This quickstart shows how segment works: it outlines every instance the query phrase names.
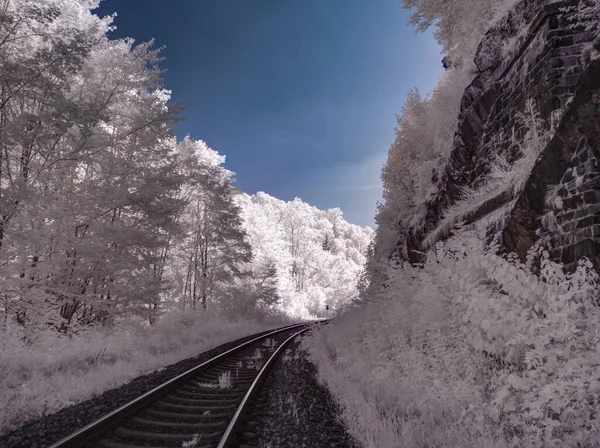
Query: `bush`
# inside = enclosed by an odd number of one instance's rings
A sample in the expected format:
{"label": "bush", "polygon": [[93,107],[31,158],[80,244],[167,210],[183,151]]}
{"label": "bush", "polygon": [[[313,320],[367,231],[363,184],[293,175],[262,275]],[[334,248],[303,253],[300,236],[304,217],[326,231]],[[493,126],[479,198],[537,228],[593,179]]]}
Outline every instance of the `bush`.
{"label": "bush", "polygon": [[486,248],[472,233],[463,233],[444,243],[438,243],[422,270],[406,265],[398,269],[389,268],[389,285],[380,290],[370,302],[350,310],[317,334],[309,345],[324,381],[330,386],[343,408],[344,416],[355,436],[366,446],[398,446],[475,447],[502,446],[537,447],[596,446],[600,429],[595,414],[600,396],[600,356],[597,352],[600,330],[598,277],[587,260],[582,260],[576,272],[568,275],[542,251],[540,276],[533,275],[527,266],[510,257],[499,256],[494,248]]}

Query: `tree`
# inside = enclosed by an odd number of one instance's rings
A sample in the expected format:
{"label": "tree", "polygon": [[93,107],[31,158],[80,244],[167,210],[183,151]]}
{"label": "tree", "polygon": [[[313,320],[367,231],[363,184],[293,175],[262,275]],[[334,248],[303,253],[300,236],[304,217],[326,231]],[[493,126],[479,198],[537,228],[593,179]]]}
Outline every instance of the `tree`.
{"label": "tree", "polygon": [[[365,260],[365,255],[372,236],[372,230],[352,225],[343,220],[340,209],[319,210],[297,199],[290,202],[281,201],[261,192],[252,196],[242,195],[237,200],[241,206],[244,224],[254,255],[253,265],[259,267],[273,264],[276,275],[275,285],[280,299],[277,306],[288,313],[300,316],[324,314],[325,303],[337,307],[341,304],[350,302],[357,297],[356,283],[358,274]],[[328,250],[324,250],[324,240],[327,244]]]}
{"label": "tree", "polygon": [[238,192],[233,186],[232,173],[219,166],[225,159],[214,157],[203,142],[195,142],[188,138],[179,145],[180,166],[187,179],[183,187],[182,195],[186,198],[187,205],[181,219],[186,231],[177,249],[180,258],[184,260],[185,278],[182,287],[183,307],[188,303],[194,310],[199,302],[205,310],[210,300],[216,300],[227,283],[248,274],[243,270],[243,265],[251,260],[252,252],[242,225],[240,210],[234,199]]}
{"label": "tree", "polygon": [[434,158],[431,135],[428,131],[428,103],[421,95],[417,89],[409,90],[401,115],[396,116],[397,126],[395,130],[395,139],[389,151],[387,161],[382,171],[385,207],[392,212],[395,223],[388,223],[393,229],[402,220],[406,225],[421,202],[425,200],[426,189],[420,188],[423,182],[431,179],[431,173],[423,173],[419,168],[426,165],[424,163]]}
{"label": "tree", "polygon": [[302,203],[299,198],[295,198],[290,204],[290,206],[282,216],[282,220],[287,239],[289,251],[291,259],[290,273],[295,285],[297,291],[302,291],[304,287],[304,282],[306,275],[306,265],[304,257],[307,250],[307,223],[301,213]]}
{"label": "tree", "polygon": [[168,107],[169,93],[161,88],[157,51],[151,49],[151,43],[134,46],[132,40],[108,40],[105,34],[111,19],[101,20],[89,12],[94,2],[6,1],[0,15],[0,60],[3,67],[0,77],[0,251],[3,296],[23,324],[35,327],[46,325],[65,331],[75,326],[107,321],[118,313],[129,312],[145,315],[165,287],[156,274],[157,254],[167,241],[180,205],[173,197],[179,186],[169,143],[176,108]]}
{"label": "tree", "polygon": [[497,14],[514,4],[514,0],[479,0],[475,2],[466,0],[402,0],[402,4],[405,9],[414,9],[409,22],[419,31],[424,31],[435,25],[436,29],[434,34],[437,41],[442,47],[442,51],[447,55],[453,66],[459,66],[464,63],[470,64],[483,34],[489,27]]}
{"label": "tree", "polygon": [[228,315],[250,318],[276,312],[281,299],[277,285],[277,269],[273,261],[267,261],[259,264],[252,262],[247,264],[242,271],[245,274],[237,276],[233,281],[226,284],[223,289],[223,297],[220,304],[220,311]]}

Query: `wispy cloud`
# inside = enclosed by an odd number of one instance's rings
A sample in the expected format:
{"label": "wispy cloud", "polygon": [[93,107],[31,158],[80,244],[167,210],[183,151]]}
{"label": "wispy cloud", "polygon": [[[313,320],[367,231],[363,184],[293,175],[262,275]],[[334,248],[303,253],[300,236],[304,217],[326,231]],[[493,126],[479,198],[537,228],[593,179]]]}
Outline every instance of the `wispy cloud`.
{"label": "wispy cloud", "polygon": [[316,170],[306,173],[289,186],[304,200],[320,208],[327,208],[340,207],[348,221],[356,224],[373,226],[377,203],[381,200],[383,189],[380,179],[381,168],[387,158],[387,152],[381,152],[352,164],[341,164],[333,167]]}

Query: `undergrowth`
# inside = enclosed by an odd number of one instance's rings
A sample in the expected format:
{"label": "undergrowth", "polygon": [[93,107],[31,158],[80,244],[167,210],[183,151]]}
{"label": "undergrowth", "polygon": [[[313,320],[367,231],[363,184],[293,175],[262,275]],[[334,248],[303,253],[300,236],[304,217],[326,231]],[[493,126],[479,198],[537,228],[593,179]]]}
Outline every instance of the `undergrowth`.
{"label": "undergrowth", "polygon": [[0,435],[30,420],[41,417],[100,394],[105,391],[119,386],[137,377],[204,352],[224,343],[255,333],[288,324],[290,320],[278,319],[258,321],[229,321],[217,316],[174,312],[163,317],[155,326],[149,327],[140,323],[125,322],[113,328],[92,330],[66,337],[59,337],[56,332],[39,332],[34,340],[27,341],[18,325],[9,323],[0,328],[0,404]]}
{"label": "undergrowth", "polygon": [[583,259],[575,273],[567,274],[542,251],[529,256],[540,260],[539,277],[514,257],[505,258],[496,254],[496,247],[484,248],[483,243],[471,233],[465,232],[444,243],[438,243],[422,270],[406,265],[389,271],[390,281],[370,300],[351,309],[317,333],[309,343],[311,353],[319,368],[320,377],[330,388],[343,409],[343,416],[354,436],[366,447],[584,447],[600,446],[600,426],[596,417],[600,392],[600,354],[596,351],[600,340],[600,318],[598,278],[589,261]]}

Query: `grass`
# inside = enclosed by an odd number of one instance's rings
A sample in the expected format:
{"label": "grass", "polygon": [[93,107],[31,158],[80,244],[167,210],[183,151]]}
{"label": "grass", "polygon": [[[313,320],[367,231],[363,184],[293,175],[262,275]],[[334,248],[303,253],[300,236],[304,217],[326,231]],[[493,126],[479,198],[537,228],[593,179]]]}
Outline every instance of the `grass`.
{"label": "grass", "polygon": [[153,327],[134,324],[124,325],[104,331],[91,331],[69,337],[59,337],[53,332],[40,333],[32,342],[26,343],[18,326],[0,327],[0,403],[0,435],[5,433],[34,419],[56,412],[61,409],[91,398],[125,383],[137,377],[194,356],[227,342],[262,331],[282,326],[282,321],[255,322],[251,321],[237,322],[210,318],[170,315]]}
{"label": "grass", "polygon": [[197,446],[201,439],[201,436],[198,434],[194,434],[192,440],[191,440],[188,442],[182,442],[181,448],[194,448]]}
{"label": "grass", "polygon": [[232,376],[230,371],[229,371],[219,374],[218,383],[218,387],[221,389],[228,389],[232,388],[233,384]]}

